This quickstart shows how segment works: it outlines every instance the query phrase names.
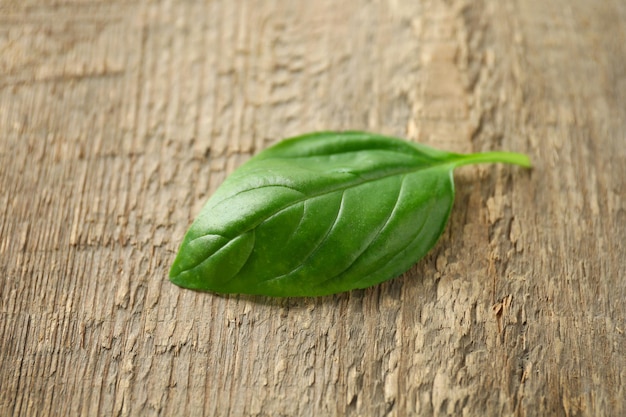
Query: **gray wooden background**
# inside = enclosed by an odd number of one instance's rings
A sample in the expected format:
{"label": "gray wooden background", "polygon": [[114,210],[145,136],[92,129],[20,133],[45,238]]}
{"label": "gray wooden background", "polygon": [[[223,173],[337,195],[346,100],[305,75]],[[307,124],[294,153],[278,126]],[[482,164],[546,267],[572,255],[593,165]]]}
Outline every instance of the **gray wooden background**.
{"label": "gray wooden background", "polygon": [[[448,416],[626,416],[626,2],[619,0],[404,0],[372,1],[186,0],[124,1],[56,0],[0,0],[0,416],[198,416]],[[285,137],[321,129],[359,129],[394,135],[453,151],[511,150],[530,154],[534,170],[498,165],[464,167],[456,172],[458,192],[449,227],[433,251],[406,274],[375,288],[316,299],[276,299],[196,293],[170,285],[166,275],[186,228],[225,176],[256,152]]]}

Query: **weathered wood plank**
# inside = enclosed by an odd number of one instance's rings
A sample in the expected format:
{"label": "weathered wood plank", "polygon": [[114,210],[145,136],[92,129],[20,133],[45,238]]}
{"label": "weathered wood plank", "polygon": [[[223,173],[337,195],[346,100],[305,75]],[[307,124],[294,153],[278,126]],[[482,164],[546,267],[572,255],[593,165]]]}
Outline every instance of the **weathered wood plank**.
{"label": "weathered wood plank", "polygon": [[[0,415],[363,415],[620,415],[626,413],[626,208],[626,4],[618,0],[442,1],[208,1],[56,2],[0,0]],[[530,153],[535,166],[532,172],[501,166],[468,167],[457,171],[458,192],[449,228],[433,252],[405,275],[375,288],[316,299],[277,299],[199,294],[169,285],[166,272],[188,224],[223,178],[255,152],[280,138],[318,129],[361,129],[401,136],[458,152],[503,149]]]}

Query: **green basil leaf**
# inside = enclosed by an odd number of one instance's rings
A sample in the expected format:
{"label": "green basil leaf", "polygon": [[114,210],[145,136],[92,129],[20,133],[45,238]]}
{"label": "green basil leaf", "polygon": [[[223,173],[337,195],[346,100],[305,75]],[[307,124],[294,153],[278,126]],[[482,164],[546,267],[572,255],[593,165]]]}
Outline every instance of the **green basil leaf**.
{"label": "green basil leaf", "polygon": [[530,167],[529,159],[525,155],[502,152],[479,153],[467,155],[445,152],[400,139],[359,132],[328,133],[311,134],[285,140],[259,153],[231,174],[208,201],[186,234],[170,272],[171,282],[186,288],[224,293],[239,293],[275,296],[318,296],[372,286],[397,276],[406,271],[431,249],[444,230],[454,201],[453,168],[462,165],[486,162],[504,162]]}

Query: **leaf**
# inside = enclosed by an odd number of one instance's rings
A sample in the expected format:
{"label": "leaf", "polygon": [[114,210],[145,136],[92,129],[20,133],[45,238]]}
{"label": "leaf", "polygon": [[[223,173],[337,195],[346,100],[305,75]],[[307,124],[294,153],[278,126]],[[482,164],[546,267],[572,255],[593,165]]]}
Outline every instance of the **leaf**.
{"label": "leaf", "polygon": [[496,152],[465,155],[445,152],[399,139],[358,132],[315,133],[285,140],[261,152],[230,175],[209,200],[186,234],[170,272],[171,282],[186,288],[224,293],[241,293],[274,296],[318,296],[372,286],[397,276],[406,271],[432,248],[445,228],[454,199],[453,168],[462,165],[485,162],[504,162],[530,167],[528,157],[519,154]]}

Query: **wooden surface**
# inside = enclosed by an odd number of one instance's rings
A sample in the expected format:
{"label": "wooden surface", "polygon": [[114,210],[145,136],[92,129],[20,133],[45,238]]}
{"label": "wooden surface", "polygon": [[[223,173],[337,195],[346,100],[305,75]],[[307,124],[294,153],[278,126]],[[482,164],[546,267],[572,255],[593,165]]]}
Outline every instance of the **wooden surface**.
{"label": "wooden surface", "polygon": [[[253,0],[176,1],[0,0],[0,416],[70,415],[347,416],[461,415],[476,416],[626,416],[626,2],[621,0],[271,1]],[[452,151],[510,150],[528,153],[535,164],[532,172],[504,165],[459,168],[456,174],[458,192],[449,227],[433,251],[403,276],[371,289],[316,299],[274,299],[204,294],[180,289],[167,281],[167,273],[186,228],[221,181],[252,154],[284,137],[320,129],[360,129],[401,136]]]}

